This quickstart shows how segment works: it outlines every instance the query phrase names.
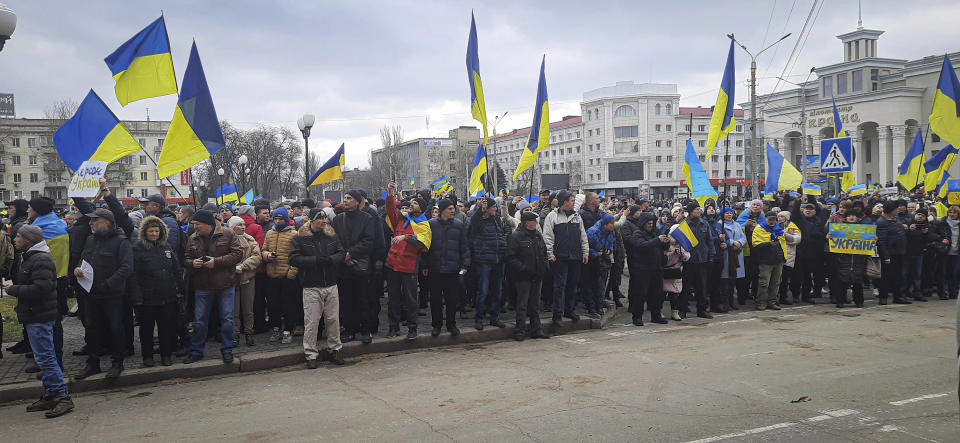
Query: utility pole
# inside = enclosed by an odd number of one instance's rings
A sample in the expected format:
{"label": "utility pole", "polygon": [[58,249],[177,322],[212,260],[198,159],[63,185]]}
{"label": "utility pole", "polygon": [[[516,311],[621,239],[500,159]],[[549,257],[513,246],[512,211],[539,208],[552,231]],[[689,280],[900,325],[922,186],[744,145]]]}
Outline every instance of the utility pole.
{"label": "utility pole", "polygon": [[807,147],[807,136],[806,132],[807,124],[807,115],[805,109],[806,96],[804,88],[810,77],[815,71],[815,67],[811,67],[807,77],[802,84],[797,84],[785,79],[781,77],[778,77],[780,80],[791,84],[798,87],[799,89],[801,105],[801,132],[802,134],[801,149],[803,153],[802,161],[801,159],[803,174],[802,178],[805,185],[807,182],[807,166],[806,155],[812,155],[812,145],[809,151]]}

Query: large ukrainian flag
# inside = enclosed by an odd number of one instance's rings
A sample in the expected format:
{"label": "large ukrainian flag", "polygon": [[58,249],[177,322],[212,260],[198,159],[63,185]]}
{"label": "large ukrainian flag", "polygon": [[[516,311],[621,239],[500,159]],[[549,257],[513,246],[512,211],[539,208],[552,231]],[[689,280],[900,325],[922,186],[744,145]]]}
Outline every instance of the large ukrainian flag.
{"label": "large ukrainian flag", "polygon": [[925,188],[925,192],[929,194],[934,192],[939,187],[939,183],[951,166],[958,154],[958,149],[951,145],[947,145],[923,164],[924,169],[927,171],[924,184]]}
{"label": "large ukrainian flag", "polygon": [[705,170],[702,165],[690,139],[688,140],[683,163],[682,170],[687,186],[690,190],[691,194],[702,206],[708,198],[718,199],[718,193],[712,186]]}
{"label": "large ukrainian flag", "polygon": [[706,156],[708,160],[711,156],[713,151],[720,139],[724,138],[735,126],[734,111],[735,88],[734,53],[734,40],[731,39],[727,60],[717,100],[714,107],[709,130],[707,143],[708,149]]}
{"label": "large ukrainian flag", "polygon": [[923,139],[920,131],[918,130],[915,135],[913,142],[898,170],[898,181],[905,189],[909,191],[916,187],[923,180],[925,173],[923,165],[924,153]]}
{"label": "large ukrainian flag", "polygon": [[932,109],[929,118],[930,128],[946,142],[956,146],[960,146],[960,82],[948,57],[945,55],[936,91],[934,96]]}
{"label": "large ukrainian flag", "polygon": [[802,183],[802,175],[795,167],[785,160],[783,156],[767,142],[766,146],[767,168],[768,173],[765,184],[765,192],[773,193],[779,190],[796,190]]}
{"label": "large ukrainian flag", "polygon": [[115,89],[118,101],[124,106],[133,101],[176,93],[177,88],[168,37],[163,16],[161,16],[110,54],[104,60],[111,71],[116,82]]}
{"label": "large ukrainian flag", "polygon": [[110,163],[132,153],[141,150],[141,146],[128,130],[105,104],[95,92],[91,89],[78,108],[75,114],[60,127],[54,135],[54,142],[61,160],[72,170],[77,170],[85,160],[100,160]]}
{"label": "large ukrainian flag", "polygon": [[55,264],[58,278],[66,276],[68,266],[70,249],[69,246],[69,240],[66,223],[58,217],[54,212],[37,217],[32,224],[42,229],[44,241],[50,249],[50,254]]}
{"label": "large ukrainian flag", "polygon": [[168,130],[157,167],[159,177],[167,177],[189,168],[212,155],[225,146],[225,141],[206,80],[195,42],[192,47],[177,106]]}
{"label": "large ukrainian flag", "polygon": [[468,193],[470,200],[474,200],[477,196],[482,195],[485,191],[484,180],[488,170],[487,167],[487,159],[484,144],[480,144],[476,152],[471,174]]}
{"label": "large ukrainian flag", "polygon": [[466,64],[471,94],[471,102],[472,116],[482,124],[484,140],[483,140],[485,146],[488,138],[487,122],[484,97],[482,83],[480,74],[477,37],[475,21],[473,14],[471,12],[471,27],[468,42],[466,58]]}
{"label": "large ukrainian flag", "polygon": [[342,167],[345,162],[345,144],[343,144],[327,162],[322,165],[310,179],[308,186],[312,186],[331,182],[343,178],[342,171]]}
{"label": "large ukrainian flag", "polygon": [[547,87],[545,79],[545,55],[542,60],[534,116],[529,138],[525,148],[523,151],[517,167],[513,175],[513,179],[516,180],[520,173],[533,166],[538,158],[539,152],[547,148],[549,140],[549,112],[547,91]]}

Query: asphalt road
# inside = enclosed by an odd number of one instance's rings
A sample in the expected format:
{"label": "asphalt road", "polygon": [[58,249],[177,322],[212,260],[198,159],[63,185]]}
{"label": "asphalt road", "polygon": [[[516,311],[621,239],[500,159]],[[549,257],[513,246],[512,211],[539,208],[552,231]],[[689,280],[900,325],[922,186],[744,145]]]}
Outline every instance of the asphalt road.
{"label": "asphalt road", "polygon": [[[639,328],[618,323],[605,329],[542,340],[456,347],[396,355],[375,355],[352,361],[340,368],[325,364],[313,372],[297,368],[179,384],[173,383],[76,396],[77,411],[54,421],[24,411],[25,403],[0,407],[0,437],[5,441],[317,441],[703,441],[896,441],[960,442],[954,301],[935,301],[907,306],[877,306],[839,311],[827,305],[795,307],[778,312],[748,312]],[[810,401],[790,403],[806,395]]]}

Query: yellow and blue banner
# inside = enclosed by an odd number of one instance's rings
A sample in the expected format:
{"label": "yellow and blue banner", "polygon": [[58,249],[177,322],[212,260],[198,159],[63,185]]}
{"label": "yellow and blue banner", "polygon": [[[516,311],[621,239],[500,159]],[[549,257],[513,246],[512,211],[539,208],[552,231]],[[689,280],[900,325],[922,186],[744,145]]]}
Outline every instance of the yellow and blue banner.
{"label": "yellow and blue banner", "polygon": [[243,203],[248,204],[253,202],[254,198],[254,192],[252,188],[251,187],[244,195],[240,196],[240,202]]}
{"label": "yellow and blue banner", "polygon": [[861,195],[866,194],[867,188],[865,184],[858,185],[852,186],[846,190],[849,196],[857,196]]}
{"label": "yellow and blue banner", "polygon": [[320,166],[318,170],[313,174],[309,181],[309,186],[318,185],[331,182],[335,180],[343,179],[342,168],[345,163],[345,144],[342,145],[327,162]]}
{"label": "yellow and blue banner", "polygon": [[942,203],[943,202],[937,201],[936,204],[936,215],[938,218],[942,218],[947,216],[948,210],[947,206]]}
{"label": "yellow and blue banner", "polygon": [[545,77],[545,55],[542,60],[538,85],[537,96],[533,120],[529,138],[513,175],[513,179],[516,180],[520,173],[531,167],[535,164],[540,152],[548,147],[549,139],[549,128],[550,130],[547,88]]}
{"label": "yellow and blue banner", "polygon": [[95,92],[91,89],[73,116],[58,128],[54,136],[54,143],[61,160],[73,171],[77,170],[85,160],[98,160],[110,163],[123,157],[141,150],[141,146],[138,142]]}
{"label": "yellow and blue banner", "polygon": [[214,191],[218,204],[222,204],[226,202],[232,202],[239,201],[239,198],[236,185],[230,184],[223,184]]}
{"label": "yellow and blue banner", "polygon": [[803,188],[803,195],[822,195],[822,190],[820,186],[812,184],[804,184],[802,188]]}
{"label": "yellow and blue banner", "polygon": [[57,274],[57,278],[66,276],[68,272],[70,249],[68,233],[65,221],[56,216],[56,212],[51,212],[44,215],[39,216],[34,220],[32,224],[42,229],[43,238],[50,250],[50,255],[55,264]]}
{"label": "yellow and blue banner", "polygon": [[949,169],[960,151],[951,145],[947,145],[942,149],[937,152],[924,163],[923,166],[926,173],[924,184],[926,193],[933,192],[938,186],[944,175]]}
{"label": "yellow and blue banner", "polygon": [[466,57],[466,65],[471,95],[471,112],[473,117],[482,124],[483,134],[484,138],[482,142],[486,145],[488,137],[487,121],[482,83],[480,74],[477,35],[475,21],[472,11],[471,13],[471,27],[468,42]]}
{"label": "yellow and blue banner", "polygon": [[[404,212],[400,214],[403,218],[403,225],[411,224],[413,232],[416,235],[419,242],[424,245],[425,250],[429,250],[432,242],[432,232],[429,224],[429,220],[425,214],[427,212],[421,212],[413,215],[409,212]],[[385,216],[384,219],[388,227],[393,231],[394,229],[393,223],[390,216]]]}
{"label": "yellow and blue banner", "polygon": [[834,123],[834,138],[844,137],[848,136],[842,126],[842,122],[840,118],[836,104],[835,97],[832,104],[833,105]]}
{"label": "yellow and blue banner", "polygon": [[765,183],[765,191],[770,192],[774,192],[778,190],[794,190],[801,185],[803,181],[802,174],[790,163],[785,161],[784,156],[780,153],[768,143],[766,145],[767,169],[767,177]]}
{"label": "yellow and blue banner", "polygon": [[688,251],[690,251],[697,246],[699,242],[686,220],[686,218],[678,224],[676,229],[672,230],[670,236],[675,239],[682,248]]}
{"label": "yellow and blue banner", "polygon": [[724,71],[719,92],[713,111],[709,128],[707,144],[708,150],[705,158],[709,159],[719,141],[723,138],[735,127],[734,108],[735,92],[734,41],[731,37],[726,65]]}
{"label": "yellow and blue banner", "polygon": [[446,176],[442,176],[430,183],[431,189],[435,190],[447,184],[448,184],[448,179]]}
{"label": "yellow and blue banner", "polygon": [[946,191],[946,199],[949,204],[954,205],[960,204],[960,179],[949,179],[942,188]]}
{"label": "yellow and blue banner", "polygon": [[834,253],[865,255],[871,256],[876,255],[877,247],[876,224],[848,223],[829,223],[829,229],[830,239],[828,240],[829,252]]}
{"label": "yellow and blue banner", "polygon": [[928,119],[931,129],[946,142],[955,145],[960,145],[960,83],[948,56],[944,56],[944,60],[933,100],[933,105]]}
{"label": "yellow and blue banner", "polygon": [[897,180],[906,190],[910,191],[917,187],[924,178],[925,172],[923,164],[924,156],[924,149],[921,131],[917,130],[913,142],[898,170]]}
{"label": "yellow and blue banner", "polygon": [[163,15],[127,41],[104,59],[116,82],[115,89],[118,101],[124,106],[131,102],[147,98],[162,96],[178,92],[177,88],[168,36]]}
{"label": "yellow and blue banner", "polygon": [[702,206],[708,198],[718,199],[718,193],[712,186],[705,170],[702,165],[690,139],[688,139],[682,169],[683,174],[687,185],[693,198],[694,197]]}
{"label": "yellow and blue banner", "polygon": [[951,176],[948,171],[944,171],[939,182],[938,182],[936,190],[931,190],[931,193],[935,192],[938,197],[943,198],[947,197],[948,190],[947,183],[951,180]]}
{"label": "yellow and blue banner", "polygon": [[167,177],[189,168],[210,156],[225,146],[225,141],[195,43],[194,41],[191,51],[182,84],[180,96],[163,145],[157,167],[159,177]]}
{"label": "yellow and blue banner", "polygon": [[472,167],[468,193],[470,200],[474,200],[476,195],[482,195],[485,191],[484,183],[486,179],[486,175],[488,171],[487,158],[485,149],[485,145],[481,143],[477,149]]}

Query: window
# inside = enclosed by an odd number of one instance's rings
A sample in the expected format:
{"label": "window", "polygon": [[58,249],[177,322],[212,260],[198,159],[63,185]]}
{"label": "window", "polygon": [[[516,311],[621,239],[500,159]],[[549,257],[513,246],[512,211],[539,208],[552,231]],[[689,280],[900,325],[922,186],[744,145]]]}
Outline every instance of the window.
{"label": "window", "polygon": [[739,176],[743,176],[743,170],[736,170],[736,175]]}
{"label": "window", "polygon": [[22,182],[22,174],[18,173],[14,173],[13,176],[13,181],[14,183],[18,183]]}
{"label": "window", "polygon": [[661,147],[661,140],[656,140],[655,143],[655,147]]}
{"label": "window", "polygon": [[30,173],[29,176],[30,183],[36,183],[39,181],[39,177],[37,173]]}
{"label": "window", "polygon": [[852,71],[852,92],[857,92],[862,91],[862,70]]}
{"label": "window", "polygon": [[698,142],[698,146],[701,147],[705,147],[706,145],[706,141],[704,140],[699,140]]}
{"label": "window", "polygon": [[139,158],[139,164],[142,165],[146,165],[147,159],[147,157],[143,155],[140,155]]}
{"label": "window", "polygon": [[703,163],[705,159],[704,155],[700,154],[702,155],[697,156],[699,157],[699,161],[702,163]]}
{"label": "window", "polygon": [[601,144],[598,143],[596,146],[598,151],[601,150]]}
{"label": "window", "polygon": [[596,108],[594,110],[594,118],[597,119],[599,118],[599,110],[600,109]]}
{"label": "window", "polygon": [[742,162],[743,160],[743,155],[736,155],[735,160],[737,162]]}
{"label": "window", "polygon": [[36,138],[31,138],[28,138],[28,147],[33,148],[37,147],[37,142]]}
{"label": "window", "polygon": [[656,160],[654,160],[658,163],[661,163],[662,161],[662,156],[658,156],[660,155],[656,156]]}
{"label": "window", "polygon": [[138,143],[142,146],[146,146],[146,139],[144,138],[138,138]]}
{"label": "window", "polygon": [[37,165],[37,156],[35,155],[29,155],[28,158],[29,165]]}
{"label": "window", "polygon": [[871,91],[875,91],[879,89],[879,70],[877,69],[871,69]]}
{"label": "window", "polygon": [[556,142],[556,135],[555,135],[551,137],[551,142]]}
{"label": "window", "polygon": [[673,176],[673,171],[667,171],[667,178],[672,178]]}
{"label": "window", "polygon": [[666,127],[666,132],[671,132],[672,130],[672,124],[667,124]]}
{"label": "window", "polygon": [[456,157],[456,151],[448,151],[448,159],[455,159]]}
{"label": "window", "polygon": [[725,155],[724,158],[724,163],[725,165],[729,163],[731,159],[731,156],[729,155]]}
{"label": "window", "polygon": [[451,173],[456,172],[456,163],[452,163],[448,166],[450,167],[450,171]]}
{"label": "window", "polygon": [[593,145],[591,144],[589,146],[588,144],[588,149],[591,153],[593,150]]}
{"label": "window", "polygon": [[655,105],[655,115],[661,115],[661,106],[659,103]]}
{"label": "window", "polygon": [[597,128],[596,131],[597,136],[599,136],[601,133],[601,129],[599,128]]}
{"label": "window", "polygon": [[593,130],[591,129],[589,130],[588,131],[588,136],[591,136],[592,138],[593,134]]}
{"label": "window", "polygon": [[700,132],[704,132],[706,130],[706,126],[702,124],[698,125],[698,131]]}
{"label": "window", "polygon": [[14,191],[14,195],[16,199],[20,199],[24,196],[23,195],[22,191]]}
{"label": "window", "polygon": [[589,165],[592,166],[593,164],[593,159],[589,159]]}
{"label": "window", "polygon": [[31,195],[30,193],[31,199],[38,198],[40,195],[39,191],[31,191]]}
{"label": "window", "polygon": [[668,155],[666,158],[666,162],[671,163],[673,162],[673,157],[672,155]]}
{"label": "window", "polygon": [[133,197],[133,194],[134,190],[129,188],[126,190],[127,196],[128,198]]}
{"label": "window", "polygon": [[688,124],[684,126],[684,131],[689,132],[691,131],[691,125]]}
{"label": "window", "polygon": [[718,177],[719,175],[719,170],[712,170],[712,176],[714,177]]}
{"label": "window", "polygon": [[658,171],[655,173],[656,177],[657,178],[662,178],[662,171]]}
{"label": "window", "polygon": [[563,139],[564,135],[562,134],[560,134],[558,135],[559,141],[563,141]]}
{"label": "window", "polygon": [[165,139],[161,138],[159,140],[158,138],[157,149],[161,149],[163,145]]}
{"label": "window", "polygon": [[833,76],[824,76],[822,83],[822,97],[833,97]]}
{"label": "window", "polygon": [[568,147],[567,150],[567,154],[572,154],[572,149],[573,149],[572,147]]}
{"label": "window", "polygon": [[842,73],[837,75],[837,91],[838,95],[847,93],[847,78],[848,78],[846,73]]}
{"label": "window", "polygon": [[614,112],[613,117],[631,117],[637,115],[636,110],[632,106],[626,105],[622,105],[617,108]]}
{"label": "window", "polygon": [[146,172],[141,172],[140,175],[140,180],[143,181],[147,181],[148,179],[148,173]]}
{"label": "window", "polygon": [[736,140],[735,142],[735,146],[738,147],[742,147],[743,145],[743,140]]}
{"label": "window", "polygon": [[668,147],[672,147],[672,140],[667,140],[666,142],[666,146]]}
{"label": "window", "polygon": [[560,169],[563,170],[564,168],[564,163],[560,163]]}
{"label": "window", "polygon": [[20,139],[18,138],[11,138],[11,146],[14,147],[20,147]]}
{"label": "window", "polygon": [[14,165],[20,165],[21,163],[21,157],[18,155],[16,155],[12,157],[13,166]]}
{"label": "window", "polygon": [[589,175],[591,182],[594,178],[594,174],[591,174]]}
{"label": "window", "polygon": [[638,126],[622,126],[620,127],[614,127],[615,133],[615,138],[638,137]]}
{"label": "window", "polygon": [[735,127],[735,131],[738,132],[742,132],[742,125],[736,125]]}
{"label": "window", "polygon": [[576,131],[575,133],[575,137],[579,139],[581,137],[580,132],[581,131]]}
{"label": "window", "polygon": [[666,115],[672,115],[672,104],[667,104],[665,107],[665,111]]}
{"label": "window", "polygon": [[656,124],[655,126],[655,130],[656,132],[660,132],[661,130],[661,124]]}
{"label": "window", "polygon": [[576,153],[578,153],[578,155],[581,151],[581,147],[580,146],[576,146]]}
{"label": "window", "polygon": [[3,174],[0,174],[0,184],[4,184],[4,181]]}
{"label": "window", "polygon": [[868,163],[872,162],[872,140],[868,139],[864,139],[863,142],[865,162]]}

